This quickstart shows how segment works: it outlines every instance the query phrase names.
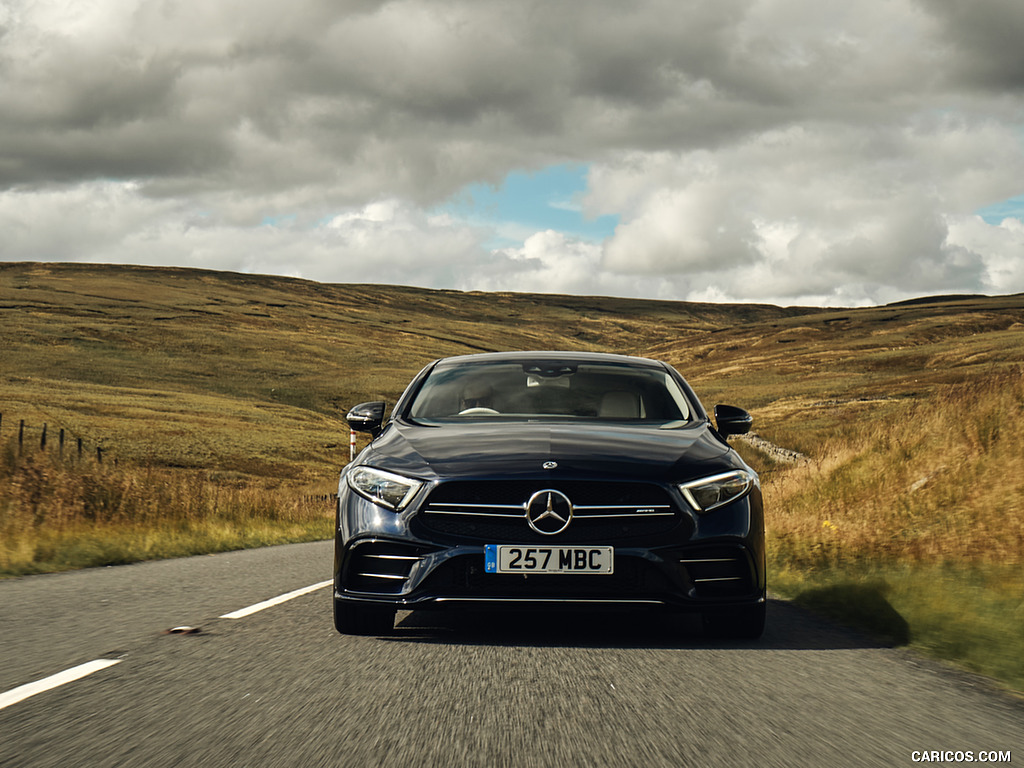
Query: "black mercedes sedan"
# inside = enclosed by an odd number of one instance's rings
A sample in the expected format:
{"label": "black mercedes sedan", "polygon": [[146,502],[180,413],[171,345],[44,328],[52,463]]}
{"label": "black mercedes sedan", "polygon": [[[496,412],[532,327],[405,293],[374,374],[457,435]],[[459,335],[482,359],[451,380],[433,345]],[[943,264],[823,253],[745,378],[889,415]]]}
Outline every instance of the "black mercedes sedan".
{"label": "black mercedes sedan", "polygon": [[727,443],[727,437],[750,430],[751,416],[737,407],[717,405],[713,423],[687,382],[668,364],[643,358],[578,352],[522,352],[472,355],[436,360],[415,376],[386,420],[384,402],[358,404],[347,416],[352,429],[371,433],[373,440],[340,474],[334,568],[334,620],[339,633],[382,634],[392,630],[398,609],[648,609],[699,612],[707,632],[723,637],[758,638],[765,627],[765,548],[763,509],[758,476]]}

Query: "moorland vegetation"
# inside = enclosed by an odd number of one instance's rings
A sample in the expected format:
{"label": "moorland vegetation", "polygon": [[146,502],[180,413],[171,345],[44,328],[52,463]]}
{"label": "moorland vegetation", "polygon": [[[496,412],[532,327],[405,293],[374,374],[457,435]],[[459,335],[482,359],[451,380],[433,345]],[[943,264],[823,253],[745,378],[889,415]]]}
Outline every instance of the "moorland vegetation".
{"label": "moorland vegetation", "polygon": [[[668,360],[687,376],[706,405],[728,402],[751,410],[760,441],[738,441],[740,452],[761,473],[768,514],[770,590],[896,642],[947,659],[1024,689],[1024,297],[938,297],[882,307],[842,309],[706,304],[597,297],[442,291],[371,285],[327,285],[293,279],[178,269],[88,265],[0,264],[0,574],[6,576],[329,537],[332,525],[331,493],[348,455],[347,407],[378,398],[393,403],[410,377],[434,357],[482,351],[559,348],[636,354]],[[104,450],[104,460],[38,444],[42,424]],[[20,422],[28,424],[28,439],[16,440]],[[764,450],[765,440],[789,452]]]}

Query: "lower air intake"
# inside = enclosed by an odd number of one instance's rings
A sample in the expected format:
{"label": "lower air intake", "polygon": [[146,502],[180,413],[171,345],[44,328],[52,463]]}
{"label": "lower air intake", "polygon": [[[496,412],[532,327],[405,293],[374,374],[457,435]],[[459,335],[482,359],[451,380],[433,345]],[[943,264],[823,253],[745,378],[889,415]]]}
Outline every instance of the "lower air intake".
{"label": "lower air intake", "polygon": [[741,597],[751,594],[754,590],[752,569],[746,551],[740,548],[722,547],[687,551],[678,555],[678,563],[692,585],[692,595],[697,598]]}
{"label": "lower air intake", "polygon": [[345,570],[344,586],[346,590],[365,593],[394,595],[402,592],[413,569],[423,558],[426,553],[424,549],[395,542],[369,541],[356,544],[350,551]]}

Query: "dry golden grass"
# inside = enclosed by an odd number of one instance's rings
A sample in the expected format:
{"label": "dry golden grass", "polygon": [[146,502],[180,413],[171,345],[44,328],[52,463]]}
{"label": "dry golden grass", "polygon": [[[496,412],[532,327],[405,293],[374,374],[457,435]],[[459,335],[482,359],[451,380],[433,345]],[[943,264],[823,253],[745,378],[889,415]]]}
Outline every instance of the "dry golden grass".
{"label": "dry golden grass", "polygon": [[1024,562],[1024,376],[1018,371],[1000,373],[969,383],[943,387],[921,402],[905,402],[897,410],[849,423],[821,444],[813,459],[802,466],[765,473],[765,493],[770,514],[769,535],[776,563],[794,566],[842,565],[859,562],[953,562],[974,564]]}
{"label": "dry golden grass", "polygon": [[33,450],[19,457],[10,445],[0,458],[0,576],[86,567],[326,538],[333,530],[333,506],[330,500],[295,491],[264,487],[257,483],[229,486],[213,482],[201,473],[117,464],[61,459],[52,451]]}
{"label": "dry golden grass", "polygon": [[1024,376],[1020,369],[998,371],[962,384],[941,386],[924,398],[860,407],[856,418],[837,423],[832,433],[823,435],[812,460],[798,466],[774,465],[762,473],[768,521],[769,585],[776,592],[899,644],[908,643],[923,652],[995,678],[1015,690],[1024,691],[1024,391]]}
{"label": "dry golden grass", "polygon": [[1022,450],[1013,417],[1020,388],[1003,374],[1024,365],[1024,301],[1022,297],[964,298],[855,310],[648,302],[615,298],[466,293],[377,286],[323,285],[300,280],[186,270],[88,265],[2,264],[0,270],[0,344],[5,360],[0,373],[0,443],[11,438],[16,418],[62,428],[130,464],[180,470],[218,486],[331,490],[349,452],[344,413],[355,402],[380,398],[393,403],[410,377],[434,357],[486,350],[542,348],[587,349],[662,357],[686,374],[708,406],[727,401],[749,408],[763,437],[813,457],[806,467],[785,469],[763,458],[773,552],[796,563],[842,562],[876,558],[1000,558],[1019,555],[1020,491],[1005,486],[1019,472]]}
{"label": "dry golden grass", "polygon": [[772,307],[735,307],[607,298],[468,293],[382,286],[326,285],[292,279],[188,270],[100,265],[0,264],[0,416],[0,447],[10,443],[21,419],[29,423],[33,446],[44,423],[50,428],[52,450],[58,428],[66,430],[70,442],[83,437],[89,456],[99,446],[107,457],[103,467],[64,465],[40,455],[8,466],[0,488],[0,572],[12,573],[101,564],[267,543],[297,536],[330,536],[330,525],[295,501],[305,495],[331,493],[348,455],[347,409],[359,401],[381,399],[393,403],[415,371],[436,357],[488,350],[544,348],[595,349],[635,353],[658,341],[701,333],[737,319],[779,319],[800,312]]}

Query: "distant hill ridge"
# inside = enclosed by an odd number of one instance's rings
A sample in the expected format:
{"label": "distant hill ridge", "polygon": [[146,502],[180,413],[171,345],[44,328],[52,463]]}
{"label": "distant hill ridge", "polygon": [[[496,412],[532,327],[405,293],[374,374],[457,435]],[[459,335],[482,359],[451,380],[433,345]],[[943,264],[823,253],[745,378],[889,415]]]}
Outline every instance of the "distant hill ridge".
{"label": "distant hill ridge", "polygon": [[939,296],[868,308],[781,307],[762,304],[719,304],[593,296],[443,290],[368,284],[328,284],[294,278],[179,268],[126,265],[0,262],[0,412],[5,432],[14,418],[66,427],[96,443],[118,442],[121,450],[148,461],[188,467],[219,467],[252,474],[301,474],[315,465],[336,464],[344,411],[357,402],[378,398],[393,403],[412,375],[432,359],[481,351],[552,349],[613,352],[662,358],[682,370],[704,400],[739,404],[783,419],[804,417],[808,403],[862,401],[921,391],[935,384],[1024,361],[1024,297]]}

